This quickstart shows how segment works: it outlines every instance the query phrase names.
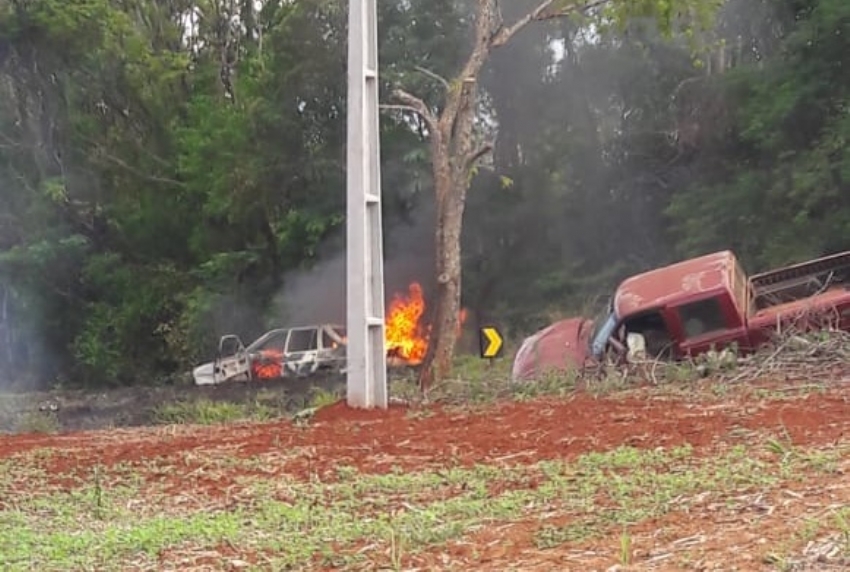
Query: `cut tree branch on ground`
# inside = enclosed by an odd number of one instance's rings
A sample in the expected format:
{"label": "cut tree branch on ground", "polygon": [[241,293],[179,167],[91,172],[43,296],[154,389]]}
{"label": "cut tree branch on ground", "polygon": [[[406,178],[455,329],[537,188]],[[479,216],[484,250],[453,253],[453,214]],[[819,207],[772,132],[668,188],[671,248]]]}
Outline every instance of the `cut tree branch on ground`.
{"label": "cut tree branch on ground", "polygon": [[[776,335],[772,341],[754,353],[743,356],[721,352],[704,354],[690,360],[673,362],[650,359],[632,362],[622,369],[623,381],[630,383],[651,382],[654,386],[660,383],[681,381],[683,368],[692,370],[692,375],[703,377],[713,383],[726,384],[754,383],[767,380],[788,382],[794,385],[777,391],[792,391],[796,389],[816,387],[827,382],[850,383],[850,333],[835,328],[811,333],[789,330]],[[585,372],[597,376],[603,371],[594,371]]]}

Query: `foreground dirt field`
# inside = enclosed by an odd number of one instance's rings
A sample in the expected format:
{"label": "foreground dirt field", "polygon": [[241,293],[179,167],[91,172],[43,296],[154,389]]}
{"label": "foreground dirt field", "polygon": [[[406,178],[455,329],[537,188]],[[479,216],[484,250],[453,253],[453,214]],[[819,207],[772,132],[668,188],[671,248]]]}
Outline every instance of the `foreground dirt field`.
{"label": "foreground dirt field", "polygon": [[850,565],[850,404],[846,385],[802,389],[784,384],[726,388],[721,392],[638,390],[598,398],[584,393],[517,403],[501,403],[474,408],[393,407],[387,412],[351,411],[341,403],[324,408],[302,424],[289,421],[209,427],[175,426],[80,433],[0,437],[0,565],[5,570],[229,570],[233,569],[608,570],[840,570]]}

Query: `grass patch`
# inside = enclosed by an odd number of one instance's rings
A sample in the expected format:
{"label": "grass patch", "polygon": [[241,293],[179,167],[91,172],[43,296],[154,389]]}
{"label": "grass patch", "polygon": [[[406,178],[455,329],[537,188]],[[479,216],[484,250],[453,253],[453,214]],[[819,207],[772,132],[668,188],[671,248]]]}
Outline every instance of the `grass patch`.
{"label": "grass patch", "polygon": [[255,420],[262,421],[271,419],[276,416],[276,411],[258,400],[254,403],[238,403],[205,399],[161,404],[154,409],[153,418],[157,424],[192,424],[209,425],[229,423],[247,420]]}
{"label": "grass patch", "polygon": [[50,434],[59,431],[60,425],[57,416],[50,412],[33,411],[21,414],[18,418],[16,429],[16,433],[35,433]]}
{"label": "grass patch", "polygon": [[125,468],[97,469],[83,488],[69,492],[40,483],[33,494],[14,493],[14,483],[28,483],[26,475],[37,475],[36,459],[8,464],[0,487],[0,498],[16,497],[14,506],[0,505],[0,569],[9,570],[121,569],[131,562],[155,565],[163,553],[178,550],[212,553],[224,542],[248,553],[261,553],[271,560],[274,568],[303,567],[312,561],[347,566],[362,564],[399,568],[409,556],[468,536],[471,531],[495,522],[537,519],[540,526],[534,541],[542,548],[574,543],[602,534],[621,533],[619,560],[627,563],[631,557],[630,525],[675,510],[686,510],[695,497],[710,494],[715,501],[776,486],[783,476],[793,478],[814,470],[809,455],[775,455],[765,452],[758,458],[744,446],[710,459],[696,458],[689,447],[647,451],[624,447],[609,452],[588,454],[571,461],[550,461],[510,467],[489,466],[370,475],[340,465],[335,482],[296,482],[279,477],[241,477],[227,498],[203,497],[192,489],[192,476],[185,481],[193,503],[177,503],[154,485],[141,486],[140,474],[159,473],[155,464],[128,473]]}
{"label": "grass patch", "polygon": [[[809,350],[818,349],[826,355],[843,362],[850,349],[850,339],[840,332],[800,335],[786,331],[777,342],[785,351],[779,355],[772,345],[746,357],[739,356],[736,348],[730,348],[728,353],[711,352],[679,361],[638,361],[626,366],[604,363],[583,372],[576,370],[558,370],[541,373],[535,380],[512,382],[511,373],[514,352],[506,352],[501,359],[486,360],[473,355],[458,356],[455,360],[453,374],[433,387],[423,396],[418,386],[415,372],[390,380],[390,396],[412,403],[431,402],[458,404],[479,404],[508,399],[521,401],[546,396],[564,396],[581,387],[593,395],[604,396],[627,391],[642,386],[651,386],[654,393],[703,398],[713,400],[722,399],[746,383],[782,369],[778,356],[784,356],[793,361],[795,348],[785,342],[792,338]],[[756,390],[756,398],[782,400],[801,395],[826,392],[827,382],[813,383],[809,380],[791,380],[779,391],[764,388]]]}
{"label": "grass patch", "polygon": [[511,360],[504,358],[491,361],[472,356],[463,356],[456,359],[454,371],[452,375],[429,389],[426,395],[422,394],[415,374],[393,377],[389,383],[389,392],[392,398],[411,403],[437,403],[457,405],[474,405],[489,404],[502,399],[524,401],[544,396],[564,396],[574,392],[579,376],[574,372],[555,372],[542,376],[533,382],[524,382],[516,383],[511,380]]}
{"label": "grass patch", "polygon": [[311,390],[311,396],[309,402],[309,407],[318,410],[318,409],[332,405],[340,400],[343,396],[341,391],[331,390],[319,387],[313,387]]}

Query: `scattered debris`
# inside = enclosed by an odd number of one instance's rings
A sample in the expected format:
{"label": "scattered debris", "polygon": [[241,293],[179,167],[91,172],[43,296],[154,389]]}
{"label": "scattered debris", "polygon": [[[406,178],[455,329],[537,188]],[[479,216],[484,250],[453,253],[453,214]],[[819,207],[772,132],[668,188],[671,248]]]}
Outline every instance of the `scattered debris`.
{"label": "scattered debris", "polygon": [[804,334],[789,332],[782,335],[777,335],[772,343],[757,353],[749,356],[738,358],[734,371],[721,375],[719,380],[731,383],[766,378],[800,381],[810,380],[817,381],[850,381],[850,333],[839,330],[825,330],[819,332]]}
{"label": "scattered debris", "polygon": [[835,533],[819,539],[808,542],[799,558],[785,558],[783,569],[796,572],[844,570],[850,569],[850,547],[846,538],[840,533]]}
{"label": "scattered debris", "polygon": [[39,412],[52,412],[54,413],[59,411],[60,407],[58,402],[54,401],[48,401],[39,403]]}
{"label": "scattered debris", "polygon": [[297,425],[306,425],[309,421],[313,419],[318,408],[316,407],[311,407],[302,410],[296,413],[292,418],[293,422]]}

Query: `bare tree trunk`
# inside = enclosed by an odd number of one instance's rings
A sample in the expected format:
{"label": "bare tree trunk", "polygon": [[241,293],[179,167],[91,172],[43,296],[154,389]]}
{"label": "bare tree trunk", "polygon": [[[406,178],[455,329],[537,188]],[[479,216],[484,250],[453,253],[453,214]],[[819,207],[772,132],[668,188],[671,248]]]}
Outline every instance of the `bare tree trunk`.
{"label": "bare tree trunk", "polygon": [[435,242],[437,288],[435,309],[432,319],[429,349],[420,378],[420,385],[426,390],[434,379],[441,379],[450,373],[460,327],[462,280],[461,236],[466,192],[466,187],[459,188],[458,182],[451,177],[443,177],[435,183],[442,191],[437,203]]}
{"label": "bare tree trunk", "polygon": [[431,145],[436,201],[435,253],[437,286],[436,305],[431,327],[429,350],[420,373],[420,387],[425,391],[435,379],[441,379],[450,374],[459,332],[462,288],[461,240],[463,217],[471,170],[479,159],[493,147],[489,143],[476,150],[474,130],[478,92],[478,76],[491,50],[494,33],[500,25],[495,0],[479,0],[475,46],[457,82],[449,91],[444,112],[434,126],[436,133],[432,134]]}
{"label": "bare tree trunk", "polygon": [[518,32],[532,22],[565,16],[608,4],[611,0],[579,0],[563,3],[552,0],[541,0],[535,8],[509,26],[504,25],[498,0],[477,0],[474,46],[461,72],[450,82],[426,70],[420,70],[441,81],[446,89],[445,104],[439,116],[421,99],[398,88],[392,94],[401,105],[385,105],[384,108],[417,113],[423,120],[428,130],[435,187],[437,216],[435,234],[437,293],[431,327],[429,348],[420,373],[420,386],[424,391],[435,381],[450,375],[453,358],[460,330],[461,292],[461,239],[464,208],[472,170],[483,156],[492,150],[493,143],[476,141],[474,125],[476,117],[479,75],[492,50],[504,45]]}

